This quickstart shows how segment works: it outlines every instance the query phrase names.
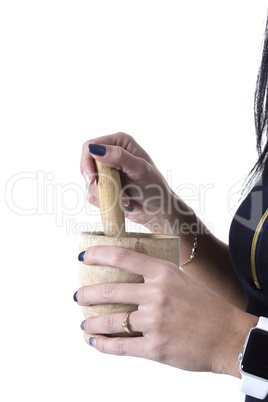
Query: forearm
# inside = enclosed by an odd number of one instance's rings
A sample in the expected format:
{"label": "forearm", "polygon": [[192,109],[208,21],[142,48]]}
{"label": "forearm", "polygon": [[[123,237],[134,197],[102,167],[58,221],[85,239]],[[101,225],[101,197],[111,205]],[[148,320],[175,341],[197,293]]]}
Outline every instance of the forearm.
{"label": "forearm", "polygon": [[246,299],[244,291],[241,284],[234,271],[230,258],[228,246],[213,235],[207,228],[201,220],[196,217],[191,208],[175,195],[169,212],[158,217],[158,221],[151,222],[151,230],[171,235],[176,235],[180,237],[180,257],[181,265],[188,260],[191,254],[196,233],[198,236],[198,246],[196,256],[191,262],[183,266],[183,270],[190,276],[197,281],[205,285],[216,293],[223,297],[229,302],[244,310],[246,307]]}

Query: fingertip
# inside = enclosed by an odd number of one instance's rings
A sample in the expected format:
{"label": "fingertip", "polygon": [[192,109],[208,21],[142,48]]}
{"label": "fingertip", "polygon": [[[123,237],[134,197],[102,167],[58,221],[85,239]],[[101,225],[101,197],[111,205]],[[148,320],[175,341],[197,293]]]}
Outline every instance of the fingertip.
{"label": "fingertip", "polygon": [[91,154],[99,156],[103,156],[106,155],[107,151],[107,150],[106,146],[98,144],[92,144],[92,143],[88,145],[88,149]]}
{"label": "fingertip", "polygon": [[131,204],[127,205],[124,205],[124,208],[125,212],[133,212],[134,208],[135,207]]}
{"label": "fingertip", "polygon": [[88,143],[83,144],[83,149],[81,157],[80,166],[80,170],[86,182],[87,186],[92,184],[94,183],[96,178],[94,160],[92,156],[88,151]]}
{"label": "fingertip", "polygon": [[86,251],[81,251],[83,252],[80,252],[78,256],[78,260],[81,262],[83,262],[85,258],[85,255]]}
{"label": "fingertip", "polygon": [[89,339],[89,345],[95,348],[96,348],[96,338],[91,336]]}

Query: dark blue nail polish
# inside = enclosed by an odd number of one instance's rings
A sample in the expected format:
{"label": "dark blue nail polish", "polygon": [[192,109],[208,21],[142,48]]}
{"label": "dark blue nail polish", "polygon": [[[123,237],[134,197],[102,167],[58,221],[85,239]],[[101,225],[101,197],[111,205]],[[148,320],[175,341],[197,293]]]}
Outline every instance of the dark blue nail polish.
{"label": "dark blue nail polish", "polygon": [[94,337],[90,337],[89,340],[89,344],[94,347],[95,347],[95,338]]}
{"label": "dark blue nail polish", "polygon": [[127,212],[133,212],[134,208],[133,205],[129,204],[128,206],[124,206],[124,210]]}
{"label": "dark blue nail polish", "polygon": [[76,291],[73,296],[74,301],[77,302],[78,302],[77,297],[77,293],[79,292]]}
{"label": "dark blue nail polish", "polygon": [[83,262],[85,257],[85,251],[84,251],[80,252],[80,254],[78,256],[78,260],[81,262]]}
{"label": "dark blue nail polish", "polygon": [[84,332],[85,328],[85,320],[83,321],[82,322],[80,326],[80,327]]}
{"label": "dark blue nail polish", "polygon": [[105,146],[97,144],[89,144],[88,148],[90,153],[95,154],[93,155],[104,156],[106,154],[107,150]]}

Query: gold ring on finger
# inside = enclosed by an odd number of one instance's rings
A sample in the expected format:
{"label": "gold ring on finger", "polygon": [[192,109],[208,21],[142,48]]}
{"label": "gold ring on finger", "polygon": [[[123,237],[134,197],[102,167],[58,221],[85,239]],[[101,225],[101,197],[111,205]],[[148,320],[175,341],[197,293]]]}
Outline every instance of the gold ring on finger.
{"label": "gold ring on finger", "polygon": [[125,316],[124,320],[122,324],[122,326],[127,333],[131,334],[132,332],[129,327],[129,317],[132,312],[133,311],[128,311]]}

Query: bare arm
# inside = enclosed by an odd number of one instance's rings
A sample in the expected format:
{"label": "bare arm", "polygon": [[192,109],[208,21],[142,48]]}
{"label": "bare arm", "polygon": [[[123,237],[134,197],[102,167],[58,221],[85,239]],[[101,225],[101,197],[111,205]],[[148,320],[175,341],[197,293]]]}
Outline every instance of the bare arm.
{"label": "bare arm", "polygon": [[193,260],[182,267],[186,273],[198,282],[203,284],[228,301],[243,310],[246,308],[246,298],[245,293],[239,280],[235,273],[229,254],[229,247],[217,238],[208,230],[204,224],[183,201],[173,194],[173,209],[172,213],[163,217],[162,227],[164,229],[165,234],[171,234],[180,236],[181,250],[180,248],[181,258],[181,264],[188,260],[191,254],[196,233],[198,236],[198,244],[197,251]]}
{"label": "bare arm", "polygon": [[228,246],[210,233],[208,234],[199,235],[199,240],[198,251],[195,259],[184,267],[184,271],[190,276],[197,281],[204,284],[216,293],[225,298],[227,301],[245,311],[246,307],[246,296],[241,284],[235,273],[230,259]]}

